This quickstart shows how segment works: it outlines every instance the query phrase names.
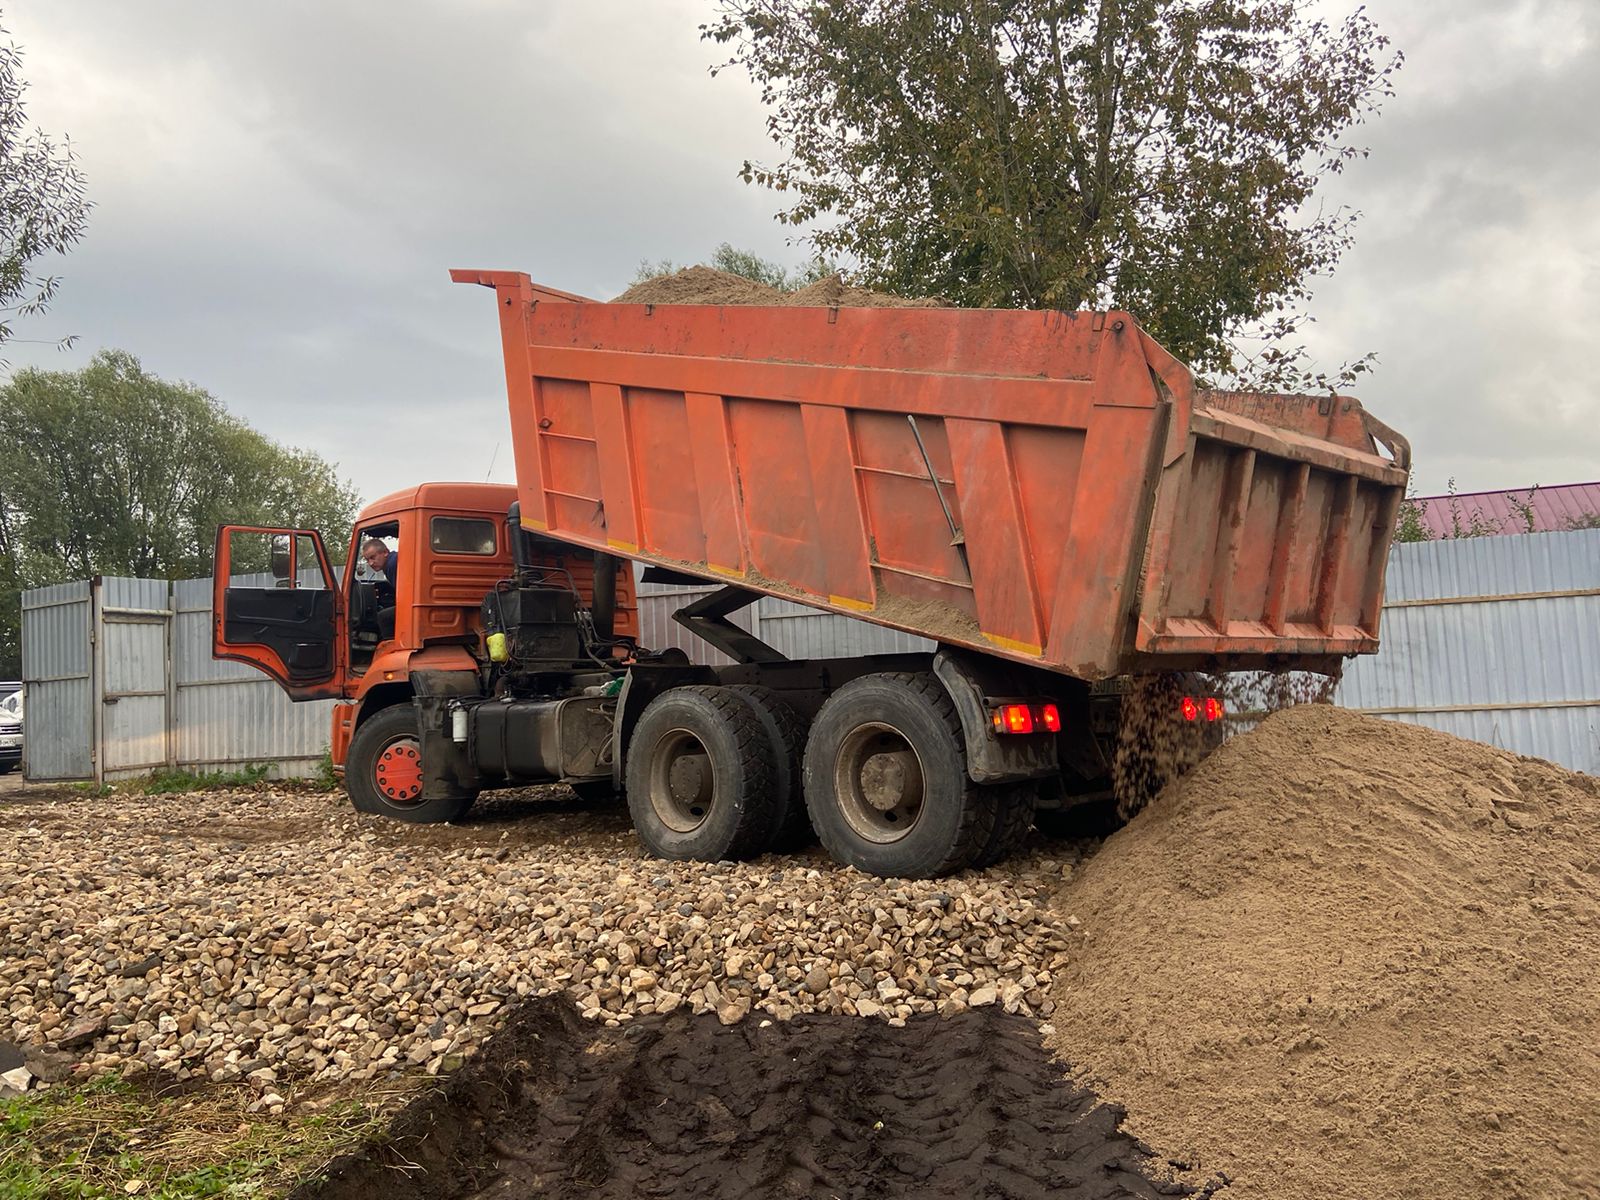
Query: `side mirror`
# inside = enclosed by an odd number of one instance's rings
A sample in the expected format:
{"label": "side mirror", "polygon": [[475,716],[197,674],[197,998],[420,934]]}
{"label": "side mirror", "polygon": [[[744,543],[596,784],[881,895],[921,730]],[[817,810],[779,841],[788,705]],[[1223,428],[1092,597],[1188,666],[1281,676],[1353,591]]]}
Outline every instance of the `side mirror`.
{"label": "side mirror", "polygon": [[292,543],[288,535],[274,535],[271,540],[270,551],[270,571],[273,577],[275,587],[285,588],[293,587],[294,565]]}

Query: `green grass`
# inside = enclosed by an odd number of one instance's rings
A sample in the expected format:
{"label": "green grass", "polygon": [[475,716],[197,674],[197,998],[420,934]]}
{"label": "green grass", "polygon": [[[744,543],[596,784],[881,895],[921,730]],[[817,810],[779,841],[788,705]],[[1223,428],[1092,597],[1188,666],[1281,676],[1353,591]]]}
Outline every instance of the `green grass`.
{"label": "green grass", "polygon": [[[238,770],[207,772],[163,768],[143,777],[110,783],[79,782],[67,785],[75,794],[91,798],[130,794],[161,795],[216,790],[250,790],[270,781],[271,764],[250,764]],[[333,763],[330,751],[326,748],[311,777],[304,779],[287,779],[271,781],[275,787],[291,790],[300,789],[335,791],[342,788],[342,776]]]}
{"label": "green grass", "polygon": [[161,1095],[139,1084],[111,1077],[86,1084],[65,1084],[0,1103],[0,1196],[8,1200],[121,1200],[132,1196],[171,1200],[280,1195],[321,1170],[335,1155],[354,1149],[380,1133],[394,1107],[416,1087],[407,1082],[370,1085],[364,1094],[329,1100],[312,1113],[308,1103],[286,1117],[268,1117],[246,1112],[255,1093],[238,1085],[209,1086],[180,1094]]}
{"label": "green grass", "polygon": [[251,788],[266,781],[271,767],[267,764],[251,764],[236,771],[194,772],[177,769],[158,770],[144,779],[130,782],[127,788],[151,795],[181,793],[210,790]]}
{"label": "green grass", "polygon": [[311,781],[322,790],[331,791],[340,789],[342,785],[342,773],[335,765],[331,755],[331,747],[325,746]]}

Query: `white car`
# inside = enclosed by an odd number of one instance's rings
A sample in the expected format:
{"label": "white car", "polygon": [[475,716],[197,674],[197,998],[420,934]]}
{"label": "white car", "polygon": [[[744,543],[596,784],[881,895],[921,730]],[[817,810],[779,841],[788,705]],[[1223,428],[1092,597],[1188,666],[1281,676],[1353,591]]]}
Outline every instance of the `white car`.
{"label": "white car", "polygon": [[19,690],[0,700],[0,775],[8,773],[20,766],[23,750],[24,696]]}

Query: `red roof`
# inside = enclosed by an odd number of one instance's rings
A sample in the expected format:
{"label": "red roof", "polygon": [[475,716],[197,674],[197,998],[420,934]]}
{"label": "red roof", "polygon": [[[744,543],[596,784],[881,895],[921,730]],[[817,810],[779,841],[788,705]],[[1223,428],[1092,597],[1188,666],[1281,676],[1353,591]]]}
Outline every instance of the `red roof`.
{"label": "red roof", "polygon": [[1569,529],[1575,521],[1600,519],[1600,481],[1585,483],[1415,498],[1423,524],[1434,538],[1455,536],[1465,532],[1496,534],[1516,534]]}

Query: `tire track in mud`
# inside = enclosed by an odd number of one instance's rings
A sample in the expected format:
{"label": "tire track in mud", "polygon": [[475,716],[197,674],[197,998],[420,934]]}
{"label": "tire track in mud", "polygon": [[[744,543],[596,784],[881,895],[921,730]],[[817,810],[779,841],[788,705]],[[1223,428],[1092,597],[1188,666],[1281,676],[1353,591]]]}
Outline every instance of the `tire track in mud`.
{"label": "tire track in mud", "polygon": [[1193,1194],[1188,1188],[1151,1178],[1162,1164],[1120,1127],[1123,1112],[1070,1083],[1043,1046],[1034,1023],[989,1010],[910,1021],[903,1027],[831,1014],[722,1026],[712,1017],[643,1018],[610,1031],[585,1021],[565,1001],[543,999],[527,1002],[478,1057],[398,1115],[385,1142],[334,1163],[322,1182],[301,1188],[295,1200],[459,1200],[469,1197],[750,1197],[1066,1197],[1096,1200]]}

